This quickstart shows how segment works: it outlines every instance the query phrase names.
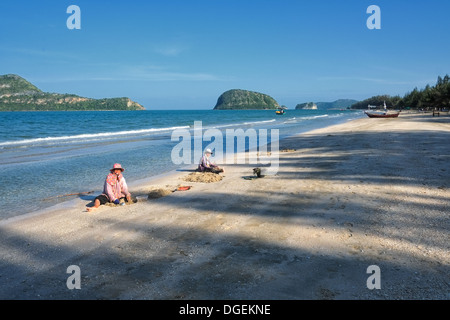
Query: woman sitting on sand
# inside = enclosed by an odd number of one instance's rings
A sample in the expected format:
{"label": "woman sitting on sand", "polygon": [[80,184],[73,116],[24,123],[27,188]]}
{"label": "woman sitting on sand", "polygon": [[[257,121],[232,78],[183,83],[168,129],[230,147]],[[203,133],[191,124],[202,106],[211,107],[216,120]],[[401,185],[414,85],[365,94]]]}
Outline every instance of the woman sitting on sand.
{"label": "woman sitting on sand", "polygon": [[210,157],[212,153],[211,149],[206,149],[203,156],[200,160],[200,162],[198,166],[198,171],[203,172],[210,172],[217,173],[224,172],[224,169],[218,166],[210,161]]}
{"label": "woman sitting on sand", "polygon": [[110,202],[118,205],[122,199],[127,202],[131,202],[131,194],[129,193],[125,178],[123,177],[122,173],[124,170],[120,164],[116,163],[110,171],[111,173],[106,177],[104,185],[103,193],[95,198],[94,205],[93,207],[87,207],[86,210],[88,211],[92,211],[98,208],[99,206]]}

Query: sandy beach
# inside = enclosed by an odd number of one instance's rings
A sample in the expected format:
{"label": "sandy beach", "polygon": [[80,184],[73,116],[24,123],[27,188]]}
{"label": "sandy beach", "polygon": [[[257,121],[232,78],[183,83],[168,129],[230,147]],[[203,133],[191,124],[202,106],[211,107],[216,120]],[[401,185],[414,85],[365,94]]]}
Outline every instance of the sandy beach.
{"label": "sandy beach", "polygon": [[[309,132],[280,141],[280,166],[277,174],[252,180],[254,164],[227,165],[220,181],[206,183],[183,180],[192,172],[182,170],[152,180],[147,184],[131,187],[132,196],[149,194],[152,189],[175,190],[178,185],[190,185],[190,190],[170,192],[129,205],[119,207],[103,206],[93,212],[84,211],[89,201],[80,197],[73,207],[52,209],[40,214],[0,221],[0,299],[166,299],[170,300],[211,299],[272,299],[276,300],[333,299],[396,299],[450,299],[449,209],[450,205],[450,115],[434,117],[430,114],[402,113],[398,119],[361,119]],[[81,271],[81,289],[67,289],[66,282],[69,276],[67,267],[77,265]],[[380,289],[369,289],[367,268],[374,265],[380,268]]]}

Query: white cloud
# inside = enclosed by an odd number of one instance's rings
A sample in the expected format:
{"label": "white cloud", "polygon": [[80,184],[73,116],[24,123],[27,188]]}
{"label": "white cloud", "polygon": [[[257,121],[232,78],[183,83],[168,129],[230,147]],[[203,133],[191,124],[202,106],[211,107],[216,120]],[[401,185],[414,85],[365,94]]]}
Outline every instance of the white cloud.
{"label": "white cloud", "polygon": [[22,55],[26,55],[36,57],[54,59],[78,60],[80,60],[79,56],[69,53],[65,52],[61,52],[43,49],[43,50],[23,48],[6,48],[4,47],[0,49],[0,50],[8,52]]}
{"label": "white cloud", "polygon": [[171,57],[175,57],[186,51],[188,49],[184,46],[178,45],[158,45],[160,46],[155,46],[153,49],[154,52],[164,56]]}
{"label": "white cloud", "polygon": [[201,72],[184,72],[168,71],[167,68],[155,66],[112,66],[106,66],[106,69],[110,69],[96,72],[80,73],[69,75],[47,77],[44,79],[39,79],[40,82],[55,82],[84,81],[152,81],[156,82],[171,81],[228,81],[233,79],[230,77],[221,77],[213,74]]}
{"label": "white cloud", "polygon": [[415,85],[418,83],[422,83],[426,84],[434,81],[436,80],[418,80],[414,81],[410,80],[406,81],[386,79],[384,78],[372,78],[368,77],[350,76],[325,76],[323,77],[318,77],[317,80],[322,81],[360,81],[377,83],[381,84],[394,85]]}

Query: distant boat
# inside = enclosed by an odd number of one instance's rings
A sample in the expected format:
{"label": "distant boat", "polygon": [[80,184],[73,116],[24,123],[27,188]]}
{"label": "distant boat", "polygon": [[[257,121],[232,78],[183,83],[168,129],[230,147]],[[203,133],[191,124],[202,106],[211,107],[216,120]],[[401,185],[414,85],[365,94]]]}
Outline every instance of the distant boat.
{"label": "distant boat", "polygon": [[400,112],[389,112],[385,103],[384,101],[384,110],[382,111],[370,111],[371,108],[375,108],[374,107],[369,105],[368,108],[370,110],[364,112],[370,118],[394,118],[398,117]]}
{"label": "distant boat", "polygon": [[274,112],[278,115],[282,115],[286,113],[285,112],[286,107],[280,107]]}

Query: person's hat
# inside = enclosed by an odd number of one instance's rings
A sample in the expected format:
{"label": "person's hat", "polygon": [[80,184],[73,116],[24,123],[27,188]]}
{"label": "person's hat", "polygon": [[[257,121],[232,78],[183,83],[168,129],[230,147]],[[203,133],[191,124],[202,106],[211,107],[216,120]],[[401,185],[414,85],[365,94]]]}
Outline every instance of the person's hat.
{"label": "person's hat", "polygon": [[111,172],[115,171],[113,170],[120,169],[123,173],[124,169],[125,168],[122,168],[121,164],[117,163],[115,163],[112,169],[110,169]]}
{"label": "person's hat", "polygon": [[205,151],[205,153],[209,153],[211,154],[214,153],[210,150],[212,149],[207,148]]}

